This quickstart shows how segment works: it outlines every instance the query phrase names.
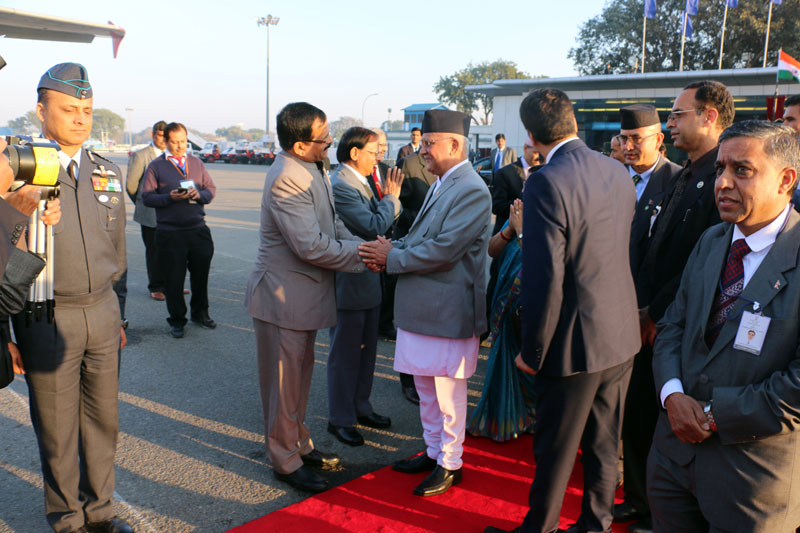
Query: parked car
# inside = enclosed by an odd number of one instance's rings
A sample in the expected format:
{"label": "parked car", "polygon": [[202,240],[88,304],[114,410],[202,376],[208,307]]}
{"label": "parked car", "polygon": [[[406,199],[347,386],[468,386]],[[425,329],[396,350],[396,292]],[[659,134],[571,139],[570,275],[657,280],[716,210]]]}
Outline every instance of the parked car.
{"label": "parked car", "polygon": [[220,153],[220,160],[226,163],[231,163],[234,156],[235,158],[235,153],[236,149],[235,146],[230,146]]}
{"label": "parked car", "polygon": [[491,157],[486,157],[476,160],[473,164],[473,168],[483,179],[489,187],[491,189],[493,177]]}

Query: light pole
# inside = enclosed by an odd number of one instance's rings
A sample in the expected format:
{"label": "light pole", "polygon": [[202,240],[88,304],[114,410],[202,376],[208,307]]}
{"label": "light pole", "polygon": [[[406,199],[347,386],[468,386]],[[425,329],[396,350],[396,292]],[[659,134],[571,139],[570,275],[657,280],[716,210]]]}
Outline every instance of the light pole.
{"label": "light pole", "polygon": [[268,137],[270,132],[269,122],[270,124],[269,103],[269,33],[270,25],[277,25],[280,19],[279,17],[274,17],[270,14],[265,17],[261,17],[257,19],[257,26],[266,26],[267,32],[267,49],[266,72],[266,133]]}
{"label": "light pole", "polygon": [[129,141],[129,145],[132,149],[133,144],[132,141],[132,131],[131,114],[134,110],[134,108],[127,108],[126,106],[125,111],[126,111],[128,115],[128,119]]}
{"label": "light pole", "polygon": [[362,103],[362,112],[361,117],[362,127],[365,127],[364,111],[364,107],[368,99],[373,96],[377,96],[379,94],[377,93],[373,93],[368,95],[367,95],[364,99]]}

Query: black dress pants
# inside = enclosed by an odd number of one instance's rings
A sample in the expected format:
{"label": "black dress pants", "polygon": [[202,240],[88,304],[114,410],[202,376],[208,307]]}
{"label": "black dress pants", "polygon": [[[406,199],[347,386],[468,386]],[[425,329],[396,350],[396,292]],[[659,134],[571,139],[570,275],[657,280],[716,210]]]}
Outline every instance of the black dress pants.
{"label": "black dress pants", "polygon": [[159,256],[155,240],[156,228],[141,225],[141,233],[143,242],[145,246],[146,267],[148,276],[148,290],[151,292],[163,292],[165,289],[165,275],[159,263]]}
{"label": "black dress pants", "polygon": [[214,250],[213,242],[209,228],[205,224],[201,227],[187,230],[156,230],[156,242],[159,253],[159,260],[166,276],[165,292],[167,308],[170,315],[167,320],[172,327],[183,327],[186,323],[186,307],[183,290],[187,267],[190,274],[191,298],[190,305],[192,318],[201,317],[208,312],[208,278]]}

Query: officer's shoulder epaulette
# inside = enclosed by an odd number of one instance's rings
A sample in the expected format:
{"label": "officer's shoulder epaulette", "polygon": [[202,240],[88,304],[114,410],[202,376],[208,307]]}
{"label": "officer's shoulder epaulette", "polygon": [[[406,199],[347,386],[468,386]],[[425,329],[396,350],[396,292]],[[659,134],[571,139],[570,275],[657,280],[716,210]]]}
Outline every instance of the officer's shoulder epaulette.
{"label": "officer's shoulder epaulette", "polygon": [[117,165],[111,160],[100,155],[96,152],[90,149],[86,149],[87,156],[88,156],[91,162],[97,165],[103,164],[104,165],[111,165],[117,168]]}

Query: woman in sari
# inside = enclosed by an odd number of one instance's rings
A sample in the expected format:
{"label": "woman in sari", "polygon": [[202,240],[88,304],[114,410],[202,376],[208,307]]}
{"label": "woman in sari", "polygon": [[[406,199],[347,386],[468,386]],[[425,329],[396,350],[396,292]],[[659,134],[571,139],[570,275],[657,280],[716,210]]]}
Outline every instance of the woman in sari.
{"label": "woman in sari", "polygon": [[489,243],[489,256],[500,257],[498,276],[492,299],[491,330],[493,341],[485,375],[481,398],[468,423],[467,429],[473,436],[485,436],[497,441],[510,440],[532,430],[534,419],[532,389],[534,377],[517,369],[514,360],[521,348],[519,326],[521,276],[522,261],[521,246],[522,220],[522,201],[518,199],[512,204],[509,219],[499,232],[493,236]]}

